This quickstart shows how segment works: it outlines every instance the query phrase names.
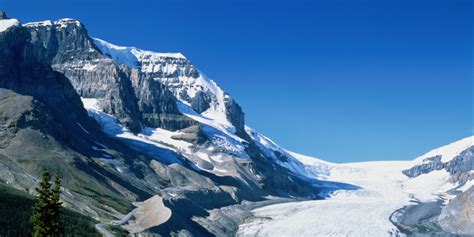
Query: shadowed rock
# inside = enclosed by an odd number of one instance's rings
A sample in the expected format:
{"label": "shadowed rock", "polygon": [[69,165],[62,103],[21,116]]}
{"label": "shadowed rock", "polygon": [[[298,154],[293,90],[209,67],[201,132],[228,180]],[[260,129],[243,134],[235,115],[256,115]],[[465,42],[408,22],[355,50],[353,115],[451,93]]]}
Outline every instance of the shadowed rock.
{"label": "shadowed rock", "polygon": [[4,11],[0,10],[0,20],[5,19],[9,19]]}

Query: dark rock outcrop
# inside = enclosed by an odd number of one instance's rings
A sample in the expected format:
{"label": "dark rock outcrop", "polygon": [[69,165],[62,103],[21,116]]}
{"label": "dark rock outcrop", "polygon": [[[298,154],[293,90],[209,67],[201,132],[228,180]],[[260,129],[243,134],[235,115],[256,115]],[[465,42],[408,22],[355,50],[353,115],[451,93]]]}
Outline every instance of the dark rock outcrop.
{"label": "dark rock outcrop", "polygon": [[201,91],[200,91],[196,93],[196,95],[192,98],[190,100],[190,104],[191,106],[196,112],[201,113],[205,111],[210,108],[210,100],[209,96]]}
{"label": "dark rock outcrop", "polygon": [[0,87],[12,90],[18,93],[32,96],[50,108],[53,115],[55,115],[55,122],[64,126],[64,133],[69,132],[83,133],[76,123],[82,123],[92,126],[97,124],[88,117],[86,112],[83,108],[81,100],[67,78],[51,69],[49,65],[41,61],[41,58],[36,57],[38,49],[33,45],[29,44],[30,34],[23,28],[19,26],[9,28],[8,30],[0,34],[0,45],[2,45],[2,50],[0,50]]}
{"label": "dark rock outcrop", "polygon": [[406,170],[403,170],[402,173],[411,178],[417,177],[417,176],[431,172],[436,170],[440,170],[445,168],[445,164],[441,161],[442,156],[436,156],[425,159],[429,162],[418,165]]}
{"label": "dark rock outcrop", "polygon": [[437,156],[425,159],[426,160],[423,164],[417,165],[409,169],[403,171],[404,174],[411,178],[437,170],[445,169],[446,171],[450,173],[452,182],[455,183],[459,182],[462,185],[474,175],[470,171],[474,170],[474,146],[471,146],[449,161],[444,163],[441,160],[441,156]]}
{"label": "dark rock outcrop", "polygon": [[8,19],[8,18],[5,12],[0,10],[0,20],[4,19]]}
{"label": "dark rock outcrop", "polygon": [[248,136],[245,131],[245,116],[243,111],[239,104],[233,99],[229,96],[226,96],[225,104],[226,110],[226,115],[230,122],[235,126],[237,135],[245,139]]}

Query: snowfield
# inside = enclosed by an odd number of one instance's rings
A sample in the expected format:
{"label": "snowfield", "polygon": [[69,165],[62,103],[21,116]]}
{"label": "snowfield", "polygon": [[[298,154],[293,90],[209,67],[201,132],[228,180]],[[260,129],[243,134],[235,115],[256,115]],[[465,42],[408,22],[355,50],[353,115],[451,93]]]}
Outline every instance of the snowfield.
{"label": "snowfield", "polygon": [[390,221],[390,215],[398,209],[415,201],[424,201],[435,200],[442,194],[455,186],[447,181],[448,174],[443,171],[423,175],[411,180],[400,172],[414,164],[410,161],[390,161],[388,162],[370,162],[343,164],[323,164],[329,167],[329,174],[327,180],[352,184],[361,187],[357,190],[339,190],[331,193],[329,198],[325,200],[306,201],[273,205],[253,210],[254,218],[239,226],[238,236],[368,236],[391,236],[400,234],[397,229]]}
{"label": "snowfield", "polygon": [[18,20],[16,19],[1,19],[0,22],[0,32],[6,31],[9,28],[13,26],[18,26],[20,24]]}

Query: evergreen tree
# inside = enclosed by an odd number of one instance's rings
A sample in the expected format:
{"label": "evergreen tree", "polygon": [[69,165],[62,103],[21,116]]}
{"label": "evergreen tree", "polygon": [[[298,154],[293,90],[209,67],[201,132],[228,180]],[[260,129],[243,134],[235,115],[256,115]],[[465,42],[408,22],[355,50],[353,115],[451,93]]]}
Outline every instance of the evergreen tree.
{"label": "evergreen tree", "polygon": [[42,180],[40,183],[40,187],[35,189],[38,194],[38,198],[37,202],[33,207],[33,213],[31,217],[31,220],[33,224],[33,237],[54,237],[59,236],[62,232],[62,226],[60,222],[60,211],[61,207],[60,196],[60,192],[61,182],[59,176],[56,176],[54,183],[55,183],[54,189],[51,186],[50,181],[51,177],[48,172],[44,172],[42,176]]}
{"label": "evergreen tree", "polygon": [[52,233],[54,236],[58,236],[63,233],[63,231],[60,218],[60,211],[62,204],[60,200],[60,196],[61,180],[59,176],[55,177],[54,185],[55,185],[51,192],[51,196],[50,201],[52,214],[51,221]]}

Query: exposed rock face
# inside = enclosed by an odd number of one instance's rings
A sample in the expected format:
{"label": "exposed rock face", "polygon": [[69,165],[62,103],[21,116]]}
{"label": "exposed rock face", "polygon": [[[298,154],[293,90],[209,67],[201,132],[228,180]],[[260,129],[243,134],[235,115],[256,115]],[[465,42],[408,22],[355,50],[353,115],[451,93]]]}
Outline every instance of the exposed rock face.
{"label": "exposed rock face", "polygon": [[407,170],[404,170],[403,173],[409,177],[413,178],[423,174],[425,174],[436,170],[440,170],[445,168],[445,164],[441,161],[441,156],[435,156],[433,157],[425,159],[430,162],[428,162],[415,166]]}
{"label": "exposed rock face", "polygon": [[425,174],[435,170],[440,170],[444,169],[451,174],[451,181],[454,183],[458,182],[462,185],[474,175],[470,171],[474,170],[474,146],[471,146],[449,161],[444,163],[441,160],[441,156],[437,156],[429,158],[427,158],[425,163],[415,166],[407,170],[404,170],[403,173],[409,177],[416,177],[422,174]]}
{"label": "exposed rock face", "polygon": [[210,108],[210,100],[209,96],[201,91],[198,91],[194,97],[190,99],[190,102],[191,106],[196,112],[201,113],[205,111]]}
{"label": "exposed rock face", "polygon": [[70,19],[65,19],[54,22],[48,21],[28,24],[24,25],[31,32],[31,42],[43,51],[36,54],[45,56],[43,61],[50,63],[55,70],[64,74],[71,82],[78,93],[83,97],[100,99],[100,106],[106,112],[115,116],[132,131],[139,132],[143,126],[160,127],[174,130],[183,128],[194,124],[191,120],[181,115],[177,108],[175,99],[171,93],[157,81],[148,80],[148,76],[137,70],[118,63],[104,55],[96,47],[93,41],[88,35],[84,26],[78,21]]}
{"label": "exposed rock face", "polygon": [[0,20],[4,19],[8,19],[8,18],[5,12],[0,10]]}
{"label": "exposed rock face", "polygon": [[76,122],[95,124],[87,115],[86,111],[82,107],[82,102],[67,78],[61,74],[52,70],[48,65],[42,62],[36,57],[38,49],[29,43],[29,33],[21,27],[13,27],[0,35],[0,44],[3,48],[0,52],[0,87],[10,89],[22,94],[30,95],[50,108],[55,117],[57,123],[62,124],[67,129],[74,131],[78,129]]}
{"label": "exposed rock face", "polygon": [[178,53],[159,53],[137,49],[132,47],[117,46],[99,39],[95,39],[96,44],[100,50],[114,59],[132,68],[136,68],[142,73],[146,74],[147,78],[158,81],[165,85],[168,90],[171,91],[178,100],[190,106],[195,111],[213,119],[223,113],[226,119],[235,127],[235,133],[244,137],[245,132],[244,128],[245,124],[244,114],[242,110],[235,100],[228,94],[218,87],[216,83],[205,76],[187,59],[182,55]]}
{"label": "exposed rock face", "polygon": [[457,196],[457,197],[453,199],[443,208],[438,220],[439,225],[446,231],[456,234],[463,235],[474,235],[474,187],[471,188]]}
{"label": "exposed rock face", "polygon": [[[207,218],[208,211],[244,201],[259,201],[272,196],[317,198],[319,190],[312,183],[284,166],[283,162],[292,162],[281,149],[281,162],[277,161],[262,150],[267,142],[258,143],[244,131],[244,115],[240,106],[213,81],[205,77],[183,55],[157,53],[126,48],[137,53],[120,55],[130,60],[116,60],[117,54],[110,49],[97,47],[97,40],[92,40],[81,23],[70,19],[49,21],[13,26],[0,34],[0,87],[12,90],[0,90],[0,181],[29,191],[35,186],[37,178],[44,169],[62,175],[66,191],[65,203],[99,220],[118,219],[131,210],[131,202],[144,200],[155,195],[162,197],[165,205],[173,211],[170,220],[151,231],[163,234],[186,232],[197,236],[211,235],[210,230],[198,224],[193,217]],[[86,111],[80,97],[90,98],[98,108],[90,108]],[[124,125],[137,134],[122,130]],[[125,136],[107,132],[109,128]]]}
{"label": "exposed rock face", "polygon": [[[0,33],[0,40],[0,87],[11,90],[2,89],[0,98],[1,118],[0,145],[2,173],[8,175],[0,177],[1,181],[31,192],[36,185],[36,179],[44,170],[48,170],[63,177],[63,185],[69,191],[64,197],[67,204],[96,218],[109,218],[119,212],[126,211],[132,200],[146,194],[138,188],[128,187],[124,180],[100,167],[91,158],[100,154],[90,148],[96,143],[92,140],[103,138],[96,122],[89,117],[84,109],[80,98],[65,76],[55,71],[47,63],[40,61],[45,58],[37,53],[42,51],[29,43],[29,32],[19,25]],[[108,198],[102,199],[115,203],[114,207],[104,208],[100,201],[91,198],[91,190]],[[103,144],[109,142],[102,140]],[[88,206],[82,205],[89,202]]]}
{"label": "exposed rock face", "polygon": [[248,136],[245,131],[245,117],[241,107],[240,106],[237,102],[229,96],[226,96],[225,99],[226,115],[230,122],[235,126],[236,130],[236,134],[245,139]]}
{"label": "exposed rock face", "polygon": [[42,104],[29,96],[22,96],[15,93],[13,91],[0,88],[0,149],[3,149],[7,147],[17,131],[24,128],[30,127],[46,134],[50,134],[54,132],[54,122],[52,117],[46,107]]}
{"label": "exposed rock face", "polygon": [[446,170],[451,174],[452,182],[459,182],[463,184],[470,179],[474,179],[474,172],[470,172],[474,170],[474,146],[473,146],[462,152],[459,156],[454,159],[446,164]]}

